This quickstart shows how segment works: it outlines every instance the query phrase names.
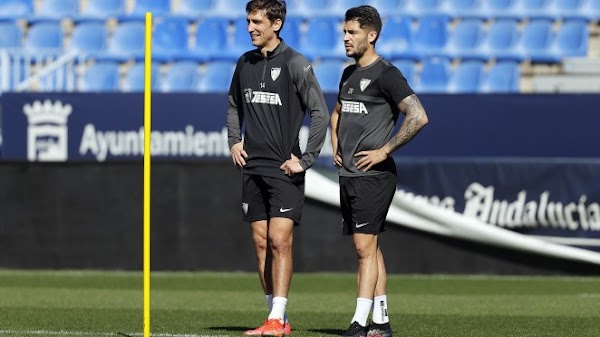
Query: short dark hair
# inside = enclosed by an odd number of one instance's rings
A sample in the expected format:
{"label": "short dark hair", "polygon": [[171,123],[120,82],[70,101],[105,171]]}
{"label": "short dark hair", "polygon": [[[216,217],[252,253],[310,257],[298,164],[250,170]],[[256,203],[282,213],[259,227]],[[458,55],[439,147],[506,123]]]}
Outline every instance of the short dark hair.
{"label": "short dark hair", "polygon": [[246,8],[246,13],[249,14],[255,11],[264,10],[269,21],[273,22],[279,18],[282,22],[282,28],[285,21],[286,13],[286,4],[285,0],[252,0],[247,3]]}
{"label": "short dark hair", "polygon": [[382,26],[382,21],[380,16],[378,12],[374,7],[367,5],[361,5],[363,6],[354,7],[347,10],[345,14],[345,21],[358,21],[360,28],[365,28],[374,30],[377,34],[377,36],[373,42],[374,45],[377,40],[381,32]]}

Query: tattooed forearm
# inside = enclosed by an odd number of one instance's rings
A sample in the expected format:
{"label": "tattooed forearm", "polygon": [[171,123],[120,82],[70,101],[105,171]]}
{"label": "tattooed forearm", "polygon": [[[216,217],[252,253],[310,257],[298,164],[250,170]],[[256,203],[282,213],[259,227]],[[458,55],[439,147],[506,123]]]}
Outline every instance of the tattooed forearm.
{"label": "tattooed forearm", "polygon": [[422,105],[417,96],[413,94],[402,101],[399,105],[400,110],[406,115],[397,134],[391,138],[389,142],[386,145],[388,155],[397,149],[405,144],[413,138],[428,122],[428,118]]}

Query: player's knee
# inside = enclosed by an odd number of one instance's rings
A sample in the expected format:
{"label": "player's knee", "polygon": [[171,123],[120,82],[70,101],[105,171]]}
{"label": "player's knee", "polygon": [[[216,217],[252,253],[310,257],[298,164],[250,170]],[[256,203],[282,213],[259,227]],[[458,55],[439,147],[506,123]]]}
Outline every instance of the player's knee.
{"label": "player's knee", "polygon": [[263,251],[267,249],[267,237],[258,233],[254,233],[253,236],[253,238],[256,249],[260,251],[261,250]]}
{"label": "player's knee", "polygon": [[282,252],[290,251],[291,250],[292,242],[291,236],[282,234],[279,234],[273,235],[270,237],[270,241],[273,251]]}
{"label": "player's knee", "polygon": [[376,249],[373,249],[372,245],[363,243],[355,243],[356,252],[359,259],[366,259],[375,257],[377,252]]}

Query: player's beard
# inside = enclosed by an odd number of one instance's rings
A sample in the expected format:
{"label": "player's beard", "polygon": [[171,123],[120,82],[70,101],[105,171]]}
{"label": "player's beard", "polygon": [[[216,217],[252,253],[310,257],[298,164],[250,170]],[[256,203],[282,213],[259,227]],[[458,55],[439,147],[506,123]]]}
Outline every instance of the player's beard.
{"label": "player's beard", "polygon": [[349,52],[347,52],[347,56],[350,57],[354,58],[356,60],[360,59],[363,55],[364,55],[368,48],[368,40],[364,39],[355,44],[353,44],[353,50]]}

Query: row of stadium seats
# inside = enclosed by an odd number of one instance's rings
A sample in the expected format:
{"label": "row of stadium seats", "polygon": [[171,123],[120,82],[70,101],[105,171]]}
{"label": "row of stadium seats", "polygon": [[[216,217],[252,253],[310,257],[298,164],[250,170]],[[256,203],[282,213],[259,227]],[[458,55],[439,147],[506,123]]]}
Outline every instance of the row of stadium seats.
{"label": "row of stadium seats", "polygon": [[[151,85],[154,90],[165,92],[226,92],[229,87],[235,64],[233,62],[223,61],[212,62],[202,65],[195,62],[186,61],[170,63],[163,74],[158,63],[152,63],[152,78]],[[88,67],[83,76],[80,88],[82,92],[103,92],[112,91],[139,92],[144,90],[144,63],[137,63],[128,67],[123,78],[121,79],[120,64],[115,62],[106,61],[97,63]]]}
{"label": "row of stadium seats", "polygon": [[[508,92],[515,93],[519,91],[519,65],[515,62],[498,62],[488,68],[482,61],[465,61],[453,67],[449,59],[441,58],[431,58],[420,64],[411,60],[400,59],[392,61],[403,73],[411,85],[419,93],[463,93]],[[165,92],[227,92],[235,66],[234,62],[224,61],[209,62],[202,64],[190,61],[173,62],[161,67],[158,63],[153,64],[152,86],[154,90]],[[129,92],[144,91],[144,63],[138,63],[128,67],[123,77],[118,62],[99,62],[88,67],[83,76],[79,87],[81,91],[88,92],[124,91]],[[324,92],[336,92],[344,67],[348,64],[335,60],[328,60],[314,64],[315,73]]]}
{"label": "row of stadium seats", "polygon": [[[347,8],[363,4],[371,4],[387,15],[394,14],[403,14],[415,16],[434,14],[442,14],[452,17],[505,18],[538,18],[555,19],[576,18],[588,20],[600,20],[600,0],[287,0],[289,14],[313,18],[317,15],[327,15],[342,16]],[[143,18],[146,12],[152,12],[156,15],[174,15],[192,19],[208,16],[241,17],[245,16],[245,5],[248,0],[134,0],[132,8],[128,8],[126,0],[42,0],[39,7],[34,6],[34,0],[0,0],[0,19],[60,20],[67,17],[76,20],[92,20],[114,18],[122,20]]]}
{"label": "row of stadium seats", "polygon": [[[447,16],[421,16],[417,28],[413,30],[414,21],[408,16],[391,16],[385,24],[376,49],[387,58],[410,58],[418,60],[434,56],[443,56],[459,59],[475,59],[484,60],[495,59],[554,63],[565,57],[587,55],[589,34],[587,21],[569,20],[559,23],[542,19],[520,23],[514,20],[504,19],[489,23],[476,19],[464,19],[455,24],[451,31]],[[16,22],[0,22],[0,48],[20,48],[35,53],[42,53],[50,49],[58,51],[75,49],[98,60],[140,60],[144,54],[144,23],[137,21],[119,23],[112,31],[105,22],[88,22],[76,24],[68,35],[59,22],[42,22],[31,25],[25,34]],[[247,32],[247,24],[244,18],[232,20],[215,17],[208,18],[194,25],[195,33],[191,33],[190,24],[183,18],[165,17],[156,19],[153,43],[153,56],[157,61],[190,60],[198,61],[219,60],[235,60],[244,52],[253,48]],[[286,42],[300,51],[310,60],[330,58],[346,59],[338,18],[332,17],[316,17],[305,21],[298,17],[290,17],[282,32],[282,36]]]}
{"label": "row of stadium seats", "polygon": [[[493,63],[489,65],[482,61],[476,60],[463,61],[453,65],[450,59],[442,57],[433,57],[419,62],[409,59],[395,59],[391,62],[400,69],[410,85],[415,91],[423,93],[519,93],[520,81],[520,64],[512,61],[504,61]],[[344,65],[335,60],[327,60],[314,65],[316,75],[323,90],[329,92],[337,92]]]}

